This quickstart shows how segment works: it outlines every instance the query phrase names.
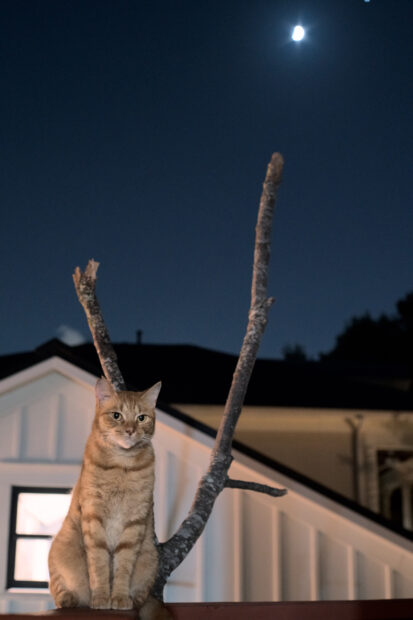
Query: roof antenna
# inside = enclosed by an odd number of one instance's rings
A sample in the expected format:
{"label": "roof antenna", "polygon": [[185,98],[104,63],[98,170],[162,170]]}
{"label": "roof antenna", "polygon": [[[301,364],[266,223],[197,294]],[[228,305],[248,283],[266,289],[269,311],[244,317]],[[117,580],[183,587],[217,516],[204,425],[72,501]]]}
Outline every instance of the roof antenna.
{"label": "roof antenna", "polygon": [[136,331],[136,343],[137,345],[141,345],[142,343],[143,330],[140,329]]}

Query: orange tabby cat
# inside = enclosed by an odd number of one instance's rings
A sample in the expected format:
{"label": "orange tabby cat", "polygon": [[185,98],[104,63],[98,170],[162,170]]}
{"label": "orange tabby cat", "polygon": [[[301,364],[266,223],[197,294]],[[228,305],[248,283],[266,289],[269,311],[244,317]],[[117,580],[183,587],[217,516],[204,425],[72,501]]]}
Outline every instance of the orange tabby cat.
{"label": "orange tabby cat", "polygon": [[125,610],[139,606],[142,620],[166,619],[171,617],[162,605],[148,595],[157,573],[158,557],[154,543],[153,495],[154,479],[154,454],[151,440],[155,425],[155,405],[162,383],[156,384],[144,392],[116,392],[103,377],[96,384],[96,413],[91,432],[86,445],[80,476],[74,488],[69,512],[51,546],[49,557],[50,589],[57,607],[88,606],[95,609],[114,609]]}

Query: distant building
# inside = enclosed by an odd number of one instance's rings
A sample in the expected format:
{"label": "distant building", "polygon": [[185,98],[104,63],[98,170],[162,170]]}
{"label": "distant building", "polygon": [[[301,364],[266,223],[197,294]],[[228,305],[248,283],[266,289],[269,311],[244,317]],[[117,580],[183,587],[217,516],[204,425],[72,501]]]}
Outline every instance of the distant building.
{"label": "distant building", "polygon": [[[277,499],[251,492],[224,490],[204,534],[190,555],[171,577],[166,594],[168,600],[300,600],[413,597],[413,536],[411,532],[412,406],[409,376],[403,369],[365,369],[346,366],[261,360],[257,363],[237,437],[247,445],[236,444],[232,476],[289,488],[288,496]],[[67,508],[68,494],[78,475],[84,444],[90,428],[94,406],[94,385],[101,372],[92,345],[69,347],[53,340],[34,351],[0,357],[0,559],[0,612],[38,611],[53,606],[47,591],[46,557],[51,538]],[[130,388],[143,389],[163,379],[155,443],[157,458],[156,517],[158,537],[163,541],[173,533],[187,513],[199,479],[207,467],[214,426],[218,421],[237,359],[231,356],[194,347],[116,344],[120,367]],[[361,506],[354,502],[354,493],[358,494]]]}

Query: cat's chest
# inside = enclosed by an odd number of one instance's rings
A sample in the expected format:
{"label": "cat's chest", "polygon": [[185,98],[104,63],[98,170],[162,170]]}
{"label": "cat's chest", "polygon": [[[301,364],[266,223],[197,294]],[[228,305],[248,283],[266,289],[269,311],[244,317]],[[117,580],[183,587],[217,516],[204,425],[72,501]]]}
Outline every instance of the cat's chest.
{"label": "cat's chest", "polygon": [[129,476],[125,476],[122,480],[118,480],[117,485],[111,488],[107,488],[107,492],[105,504],[105,526],[107,542],[110,550],[113,550],[119,542],[127,522],[134,518],[139,510],[140,485]]}
{"label": "cat's chest", "polygon": [[108,506],[109,509],[107,514],[105,526],[107,543],[110,551],[114,550],[118,543],[124,530],[125,522],[125,508],[121,502],[115,502],[110,506]]}

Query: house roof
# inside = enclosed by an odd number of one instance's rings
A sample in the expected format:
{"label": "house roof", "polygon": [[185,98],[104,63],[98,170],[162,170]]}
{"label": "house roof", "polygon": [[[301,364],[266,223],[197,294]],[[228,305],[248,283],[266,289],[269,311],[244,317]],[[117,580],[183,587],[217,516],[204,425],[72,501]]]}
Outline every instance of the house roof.
{"label": "house roof", "polygon": [[[287,361],[267,359],[259,359],[256,363],[246,397],[245,405],[266,406],[375,410],[413,410],[413,396],[410,369],[404,365],[372,364],[365,365],[333,361]],[[162,400],[169,403],[192,404],[224,404],[237,360],[236,356],[191,345],[161,345],[120,343],[114,345],[120,368],[128,386],[138,389],[144,389],[159,380],[163,381]],[[69,346],[55,339],[29,352],[0,356],[0,379],[56,355],[98,376],[102,373],[93,344],[89,343],[76,346]]]}
{"label": "house roof", "polygon": [[[208,402],[204,392],[197,391],[204,382],[212,385],[216,382],[220,390],[227,390],[236,361],[235,356],[190,346],[141,345],[119,344],[115,346],[119,363],[129,387],[142,390],[162,376],[168,377],[164,384],[172,383],[168,395],[181,395],[181,403],[184,394],[191,399],[186,402]],[[59,362],[59,358],[95,376],[99,376],[101,371],[95,351],[92,344],[71,347],[58,340],[54,339],[32,351],[4,356],[0,356],[0,381],[36,365],[41,369],[48,360],[55,366],[66,362]],[[413,533],[388,520],[331,489],[235,440],[233,444],[234,449],[324,496],[375,522],[389,530],[408,539],[413,541]],[[272,388],[264,390],[264,394],[269,401],[260,400],[253,404],[279,404],[279,399],[271,398],[272,392],[282,385],[283,378],[293,380],[293,375],[297,375],[294,385],[300,387],[303,374],[307,365],[312,382],[311,367],[318,363],[307,363],[298,365],[271,360],[259,360],[257,364],[256,375],[260,375],[262,366],[267,373],[254,378],[256,390],[265,385],[265,377],[269,378]],[[213,438],[217,435],[215,429],[164,403],[158,403],[160,409],[166,413]],[[381,380],[398,385],[402,377],[407,382],[408,374],[403,375],[395,369],[382,369]],[[377,375],[371,368],[360,381],[378,381]],[[213,398],[225,399],[226,393],[212,390]],[[179,378],[178,387],[172,385],[175,377]],[[224,378],[219,376],[220,371],[230,373]],[[134,366],[126,364],[128,360],[134,359]],[[63,370],[73,373],[67,364]],[[386,387],[389,393],[397,389]],[[271,379],[271,371],[275,373],[275,378]],[[164,374],[154,374],[160,369]],[[371,384],[377,389],[381,385]],[[179,401],[171,398],[169,402]],[[287,402],[299,402],[293,399]],[[204,365],[207,361],[211,366]]]}

